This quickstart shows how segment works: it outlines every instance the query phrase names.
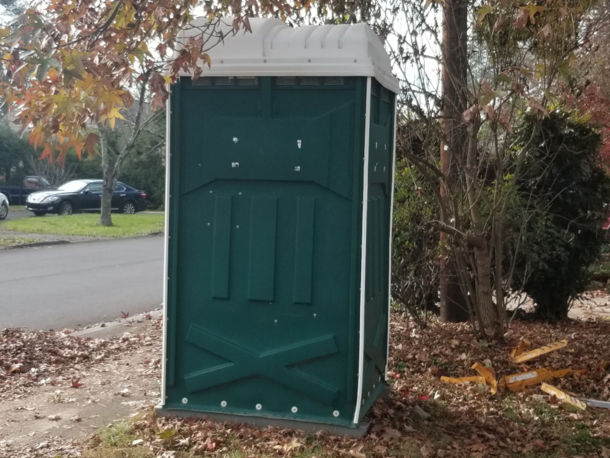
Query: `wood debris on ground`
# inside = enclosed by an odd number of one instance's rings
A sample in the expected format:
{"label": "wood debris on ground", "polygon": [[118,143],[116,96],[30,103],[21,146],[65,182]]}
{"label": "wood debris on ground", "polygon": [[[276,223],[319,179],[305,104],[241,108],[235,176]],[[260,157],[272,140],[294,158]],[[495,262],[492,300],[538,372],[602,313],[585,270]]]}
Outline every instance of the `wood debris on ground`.
{"label": "wood debris on ground", "polygon": [[[575,371],[571,368],[555,370],[551,368],[541,368],[534,370],[528,370],[527,366],[522,364],[523,372],[505,376],[497,380],[492,368],[488,368],[477,362],[471,367],[479,373],[479,377],[468,376],[464,377],[441,377],[442,382],[454,384],[460,384],[474,382],[488,387],[493,396],[498,392],[498,387],[502,390],[508,390],[514,392],[522,392],[537,385],[544,391],[569,404],[581,410],[585,410],[587,404],[573,395],[564,392],[544,382],[554,378],[562,378],[574,373],[579,377],[585,377],[590,373],[589,369],[579,369]],[[510,349],[510,355],[516,363],[523,363],[564,348],[568,346],[567,338],[526,352],[526,350],[532,346],[529,340],[522,338],[517,346]],[[595,368],[593,372],[603,376],[610,365],[606,360],[602,360]]]}

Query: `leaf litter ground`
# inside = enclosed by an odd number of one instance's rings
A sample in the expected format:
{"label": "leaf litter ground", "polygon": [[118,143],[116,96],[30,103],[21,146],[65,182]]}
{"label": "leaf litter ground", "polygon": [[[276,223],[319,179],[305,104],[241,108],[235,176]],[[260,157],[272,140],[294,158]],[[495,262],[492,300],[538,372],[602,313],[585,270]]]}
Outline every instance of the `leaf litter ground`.
{"label": "leaf litter ground", "polygon": [[[372,424],[369,433],[359,440],[321,433],[310,435],[296,431],[272,428],[258,429],[242,425],[220,424],[207,421],[154,417],[151,407],[159,401],[158,394],[161,329],[158,322],[152,322],[139,334],[107,339],[81,339],[60,333],[25,333],[14,330],[3,331],[0,341],[3,391],[0,395],[0,457],[176,457],[205,456],[238,458],[255,457],[443,457],[610,457],[610,411],[590,407],[585,411],[579,411],[552,400],[537,400],[533,394],[542,394],[538,386],[521,393],[501,392],[493,397],[483,385],[448,385],[439,380],[444,375],[455,377],[474,375],[472,366],[476,361],[493,369],[498,377],[538,368],[588,369],[586,377],[571,376],[551,381],[558,388],[581,397],[610,401],[610,372],[600,369],[605,361],[610,361],[610,321],[600,317],[587,321],[571,321],[555,325],[514,321],[503,344],[474,339],[467,325],[433,323],[426,329],[416,328],[403,314],[395,313],[393,317],[389,376],[393,389],[390,398],[375,403],[366,420]],[[515,364],[509,352],[523,338],[529,340],[534,348],[563,339],[568,339],[568,346],[521,365]],[[11,371],[15,364],[23,364],[19,369]],[[130,414],[138,414],[125,424]]]}

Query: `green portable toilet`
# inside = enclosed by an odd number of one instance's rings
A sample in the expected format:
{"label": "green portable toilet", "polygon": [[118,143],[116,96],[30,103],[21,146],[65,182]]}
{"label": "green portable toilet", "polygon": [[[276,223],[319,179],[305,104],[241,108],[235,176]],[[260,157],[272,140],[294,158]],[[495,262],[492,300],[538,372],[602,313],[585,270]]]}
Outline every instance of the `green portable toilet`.
{"label": "green portable toilet", "polygon": [[[395,97],[400,89],[381,41],[366,24],[290,27],[277,19],[250,19],[251,31],[227,37],[209,52],[213,64],[195,81],[186,73],[172,86],[168,118],[166,268],[163,388],[160,414],[199,415],[253,423],[354,432],[377,397],[386,389],[390,290],[390,249],[395,127]],[[201,20],[182,33],[181,41],[200,32]]]}

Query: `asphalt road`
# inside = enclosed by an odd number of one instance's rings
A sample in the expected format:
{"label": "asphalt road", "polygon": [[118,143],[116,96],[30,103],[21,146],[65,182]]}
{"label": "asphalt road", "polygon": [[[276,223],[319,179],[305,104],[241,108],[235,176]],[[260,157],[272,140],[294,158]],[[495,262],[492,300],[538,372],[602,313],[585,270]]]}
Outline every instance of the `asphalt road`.
{"label": "asphalt road", "polygon": [[73,328],[103,321],[109,321],[121,317],[121,312],[135,314],[158,308],[162,302],[163,250],[163,237],[152,237],[17,249],[0,251],[0,329],[7,327],[26,327],[34,329],[54,329]]}
{"label": "asphalt road", "polygon": [[14,211],[11,206],[11,208],[9,208],[9,213],[7,216],[6,220],[34,217],[34,215],[32,212],[24,210]]}

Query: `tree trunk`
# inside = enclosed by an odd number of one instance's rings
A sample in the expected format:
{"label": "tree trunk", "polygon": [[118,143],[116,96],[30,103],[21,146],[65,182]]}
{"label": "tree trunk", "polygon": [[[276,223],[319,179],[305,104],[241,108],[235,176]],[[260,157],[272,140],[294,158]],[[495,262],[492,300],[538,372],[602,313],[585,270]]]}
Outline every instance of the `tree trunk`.
{"label": "tree trunk", "polygon": [[[457,184],[457,156],[464,158],[464,146],[466,142],[466,127],[462,119],[462,113],[466,111],[467,69],[467,0],[444,0],[443,48],[443,58],[444,62],[442,76],[443,91],[442,102],[442,124],[444,140],[441,145],[441,170],[445,176],[449,187]],[[449,254],[447,258],[442,258],[440,264],[441,271],[440,282],[441,308],[441,317],[442,321],[463,322],[469,319],[469,313],[457,273],[455,260]],[[447,190],[441,188],[441,196],[444,200],[445,208],[452,208]],[[441,242],[446,239],[446,235],[441,234]],[[451,224],[450,220],[443,223]]]}
{"label": "tree trunk", "polygon": [[[446,322],[466,322],[469,318],[469,313],[465,298],[461,288],[457,271],[457,265],[452,255],[448,254],[446,256],[442,256],[440,262],[440,312],[441,321]],[[448,236],[442,234],[443,239]]]}
{"label": "tree trunk", "polygon": [[111,171],[106,171],[105,169],[104,173],[102,190],[101,203],[101,207],[100,218],[98,224],[104,226],[108,227],[113,225],[111,213],[111,203],[113,195],[114,187],[115,187],[114,182],[115,182],[114,177]]}
{"label": "tree trunk", "polygon": [[[470,211],[473,233],[468,239],[474,253],[474,260],[472,268],[476,277],[476,305],[475,312],[480,318],[482,334],[498,339],[502,339],[505,321],[498,316],[498,311],[493,300],[492,265],[492,250],[493,244],[488,238],[484,229],[484,219],[481,214],[480,207],[482,200],[479,194],[481,190],[477,188],[477,177],[478,133],[480,126],[480,119],[474,118],[468,125],[466,165],[465,172],[467,198]],[[501,270],[495,273],[501,275]]]}
{"label": "tree trunk", "polygon": [[485,333],[490,336],[497,337],[501,337],[501,328],[496,308],[493,303],[492,294],[491,255],[488,242],[484,242],[481,247],[475,247],[475,254],[477,274],[477,312],[480,313]]}
{"label": "tree trunk", "polygon": [[106,130],[101,126],[99,126],[102,161],[103,179],[100,218],[97,225],[99,225],[108,227],[113,225],[111,213],[111,203],[115,185],[114,167],[111,163],[110,152],[108,146]]}
{"label": "tree trunk", "polygon": [[[503,267],[502,263],[503,259],[503,251],[502,226],[504,219],[503,213],[496,217],[493,229],[495,267],[494,271],[495,285],[496,311],[499,320],[501,320],[501,326],[503,330],[506,323],[506,308],[504,302],[503,277]],[[502,170],[500,166],[499,170]]]}

